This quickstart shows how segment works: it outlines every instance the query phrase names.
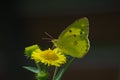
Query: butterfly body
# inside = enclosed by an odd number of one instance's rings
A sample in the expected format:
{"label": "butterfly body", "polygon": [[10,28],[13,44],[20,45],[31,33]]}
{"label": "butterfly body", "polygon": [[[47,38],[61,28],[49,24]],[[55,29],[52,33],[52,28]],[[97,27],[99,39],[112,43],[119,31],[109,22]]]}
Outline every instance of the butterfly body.
{"label": "butterfly body", "polygon": [[65,54],[69,55],[74,57],[81,58],[88,52],[90,45],[88,37],[89,30],[88,25],[89,27],[88,19],[86,18],[82,18],[78,20],[77,20],[72,24],[69,26],[64,30],[63,31],[60,35],[57,40],[55,39],[56,40],[52,40],[52,41],[56,47],[60,48]]}

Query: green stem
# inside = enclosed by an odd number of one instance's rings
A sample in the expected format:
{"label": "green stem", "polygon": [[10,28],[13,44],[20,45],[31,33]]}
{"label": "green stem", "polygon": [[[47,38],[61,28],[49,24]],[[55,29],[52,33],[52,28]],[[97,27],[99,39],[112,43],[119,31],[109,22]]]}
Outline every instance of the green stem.
{"label": "green stem", "polygon": [[64,65],[62,69],[59,73],[55,78],[55,80],[60,80],[60,79],[64,73],[73,61],[75,58],[72,58],[71,60]]}
{"label": "green stem", "polygon": [[58,70],[58,67],[56,67],[54,72],[52,80],[54,80]]}
{"label": "green stem", "polygon": [[44,71],[47,72],[48,68],[48,66],[46,65],[44,65]]}
{"label": "green stem", "polygon": [[37,69],[38,67],[39,73],[41,71],[40,64],[38,63],[36,63]]}

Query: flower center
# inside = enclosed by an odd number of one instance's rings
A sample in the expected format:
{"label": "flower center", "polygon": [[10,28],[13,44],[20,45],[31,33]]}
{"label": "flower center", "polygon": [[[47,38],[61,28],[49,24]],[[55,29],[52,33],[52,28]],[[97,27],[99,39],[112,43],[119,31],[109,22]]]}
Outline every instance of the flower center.
{"label": "flower center", "polygon": [[50,50],[46,50],[41,53],[45,54],[42,56],[47,60],[57,60],[58,58],[58,57],[55,53],[55,52],[49,49]]}

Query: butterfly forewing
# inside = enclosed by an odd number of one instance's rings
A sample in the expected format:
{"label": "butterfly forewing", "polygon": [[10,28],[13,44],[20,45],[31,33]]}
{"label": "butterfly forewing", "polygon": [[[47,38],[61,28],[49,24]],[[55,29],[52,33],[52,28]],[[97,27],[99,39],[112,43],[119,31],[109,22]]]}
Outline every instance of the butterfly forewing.
{"label": "butterfly forewing", "polygon": [[57,48],[58,46],[62,51],[63,49],[63,52],[71,56],[80,58],[86,54],[89,48],[88,32],[88,20],[87,18],[83,18],[81,19],[80,19],[76,21],[65,29],[60,35],[56,44],[57,44]]}

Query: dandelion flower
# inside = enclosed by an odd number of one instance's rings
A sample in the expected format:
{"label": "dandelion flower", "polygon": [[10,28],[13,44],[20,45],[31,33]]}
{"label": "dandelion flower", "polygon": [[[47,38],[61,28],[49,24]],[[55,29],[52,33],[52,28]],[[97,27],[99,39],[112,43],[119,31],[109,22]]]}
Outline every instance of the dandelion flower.
{"label": "dandelion flower", "polygon": [[55,51],[58,49],[51,50],[49,47],[49,49],[42,51],[38,49],[37,49],[34,51],[33,52],[31,56],[31,60],[32,58],[36,63],[40,63],[39,62],[46,64],[45,65],[51,66],[50,65],[58,67],[61,67],[59,66],[65,63],[66,63],[66,58],[63,54],[62,55],[60,51]]}

